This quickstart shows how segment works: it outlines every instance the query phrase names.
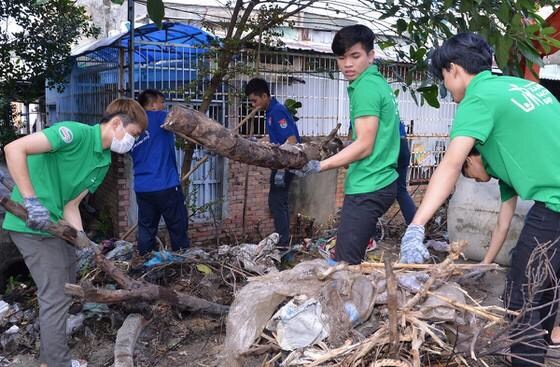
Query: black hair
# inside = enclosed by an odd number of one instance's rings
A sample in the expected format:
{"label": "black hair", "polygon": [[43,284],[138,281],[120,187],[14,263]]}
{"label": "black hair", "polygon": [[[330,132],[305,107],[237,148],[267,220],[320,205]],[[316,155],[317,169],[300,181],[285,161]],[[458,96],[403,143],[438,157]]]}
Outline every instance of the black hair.
{"label": "black hair", "polygon": [[259,96],[266,94],[270,97],[270,91],[268,83],[263,79],[261,78],[254,78],[249,81],[245,87],[245,93],[248,97],[251,94],[255,94]]}
{"label": "black hair", "polygon": [[155,102],[156,101],[160,98],[165,98],[165,96],[159,90],[153,89],[147,89],[145,90],[139,94],[138,99],[137,99],[141,106],[145,108],[151,103]]}
{"label": "black hair", "polygon": [[[468,156],[480,156],[480,152],[478,151],[476,147],[473,146],[473,147],[469,153]],[[465,162],[463,164],[461,171],[462,175],[466,177],[465,170],[466,172],[467,163],[466,159]]]}
{"label": "black hair", "polygon": [[342,56],[345,52],[359,42],[368,54],[373,49],[374,45],[375,36],[372,30],[365,26],[359,24],[357,25],[347,26],[340,29],[334,36],[331,46],[333,53],[338,56]]}
{"label": "black hair", "polygon": [[430,63],[429,70],[432,75],[439,80],[443,80],[442,69],[449,70],[451,63],[457,64],[470,74],[475,75],[483,71],[491,70],[492,66],[492,49],[488,43],[478,34],[471,32],[460,33],[448,39],[439,47],[432,51],[430,58]]}

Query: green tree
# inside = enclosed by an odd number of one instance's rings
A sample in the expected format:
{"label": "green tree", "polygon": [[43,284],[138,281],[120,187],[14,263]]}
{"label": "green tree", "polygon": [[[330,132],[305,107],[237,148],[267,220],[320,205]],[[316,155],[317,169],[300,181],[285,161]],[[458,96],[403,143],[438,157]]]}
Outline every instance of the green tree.
{"label": "green tree", "polygon": [[[560,4],[558,0],[535,1],[531,0],[436,0],[391,0],[385,1],[371,0],[369,4],[380,13],[380,19],[391,20],[393,30],[407,39],[406,44],[399,47],[392,39],[384,43],[382,47],[395,47],[402,59],[414,65],[403,78],[407,85],[411,84],[414,73],[426,71],[430,48],[439,45],[446,39],[459,32],[470,31],[476,32],[484,36],[494,49],[497,66],[506,74],[520,76],[524,74],[523,65],[530,67],[534,64],[544,65],[541,58],[542,52],[548,53],[555,48],[560,48],[560,42],[552,37],[556,30],[547,24],[538,13],[542,7],[548,5],[556,7]],[[430,105],[437,106],[438,88],[424,73],[425,79],[417,90]]]}
{"label": "green tree", "polygon": [[44,94],[46,82],[51,86],[59,85],[63,83],[71,68],[70,51],[73,44],[81,37],[97,36],[98,32],[97,28],[90,22],[84,8],[76,5],[74,0],[2,0],[0,4],[0,24],[3,29],[0,33],[0,112],[0,123],[3,131],[11,128],[11,110],[8,103],[15,100],[29,102],[35,100]]}

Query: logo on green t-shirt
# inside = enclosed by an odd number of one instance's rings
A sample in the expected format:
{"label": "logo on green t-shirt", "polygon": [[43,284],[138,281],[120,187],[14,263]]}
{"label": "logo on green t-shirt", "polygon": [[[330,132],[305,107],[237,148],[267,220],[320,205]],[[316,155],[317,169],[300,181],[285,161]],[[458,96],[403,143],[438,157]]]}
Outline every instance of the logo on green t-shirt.
{"label": "logo on green t-shirt", "polygon": [[59,128],[58,132],[64,142],[68,144],[69,143],[71,143],[73,139],[73,135],[72,131],[68,128],[64,126],[63,126]]}

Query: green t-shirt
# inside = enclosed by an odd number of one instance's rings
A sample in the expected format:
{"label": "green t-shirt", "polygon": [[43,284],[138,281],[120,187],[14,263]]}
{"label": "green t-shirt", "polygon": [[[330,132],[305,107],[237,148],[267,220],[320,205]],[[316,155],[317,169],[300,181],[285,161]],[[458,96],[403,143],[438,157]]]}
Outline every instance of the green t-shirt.
{"label": "green t-shirt", "polygon": [[350,164],[346,177],[345,186],[345,194],[359,194],[373,192],[383,188],[395,181],[399,175],[396,171],[398,154],[400,149],[399,118],[397,104],[393,91],[378,70],[377,66],[372,65],[358,76],[348,87],[348,91],[350,102],[350,115],[352,130],[352,138],[356,140],[356,131],[354,124],[356,118],[370,116],[376,116],[379,120],[378,129],[372,152],[369,156]]}
{"label": "green t-shirt", "polygon": [[517,193],[522,199],[544,202],[549,209],[560,213],[560,103],[547,89],[536,83],[523,79],[506,76],[493,76],[488,70],[475,76],[470,82],[464,98],[458,106],[451,133],[451,139],[460,136],[476,138],[476,147],[480,152],[484,163],[490,175],[500,180],[501,200],[506,201]]}
{"label": "green t-shirt", "polygon": [[[29,173],[34,190],[40,202],[50,211],[51,219],[55,222],[62,219],[64,206],[84,191],[94,192],[102,182],[108,170],[111,160],[111,154],[109,149],[103,149],[100,125],[88,125],[76,122],[67,121],[58,123],[53,126],[42,131],[49,141],[52,148],[50,152],[28,156],[27,160]],[[43,235],[48,236],[46,232],[36,231],[27,227],[24,221],[7,212],[2,226],[5,230]],[[19,203],[23,202],[19,189],[15,187],[10,198]]]}

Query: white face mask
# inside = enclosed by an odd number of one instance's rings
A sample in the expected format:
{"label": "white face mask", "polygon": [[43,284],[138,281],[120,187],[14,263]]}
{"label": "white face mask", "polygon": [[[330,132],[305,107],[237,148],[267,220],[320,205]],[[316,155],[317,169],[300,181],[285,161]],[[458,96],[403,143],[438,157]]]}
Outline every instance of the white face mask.
{"label": "white face mask", "polygon": [[[123,138],[119,140],[114,135],[113,137],[110,149],[112,151],[119,154],[123,154],[129,152],[132,148],[135,142],[135,138],[127,132],[125,132],[125,134]],[[124,129],[124,127],[120,126]]]}

